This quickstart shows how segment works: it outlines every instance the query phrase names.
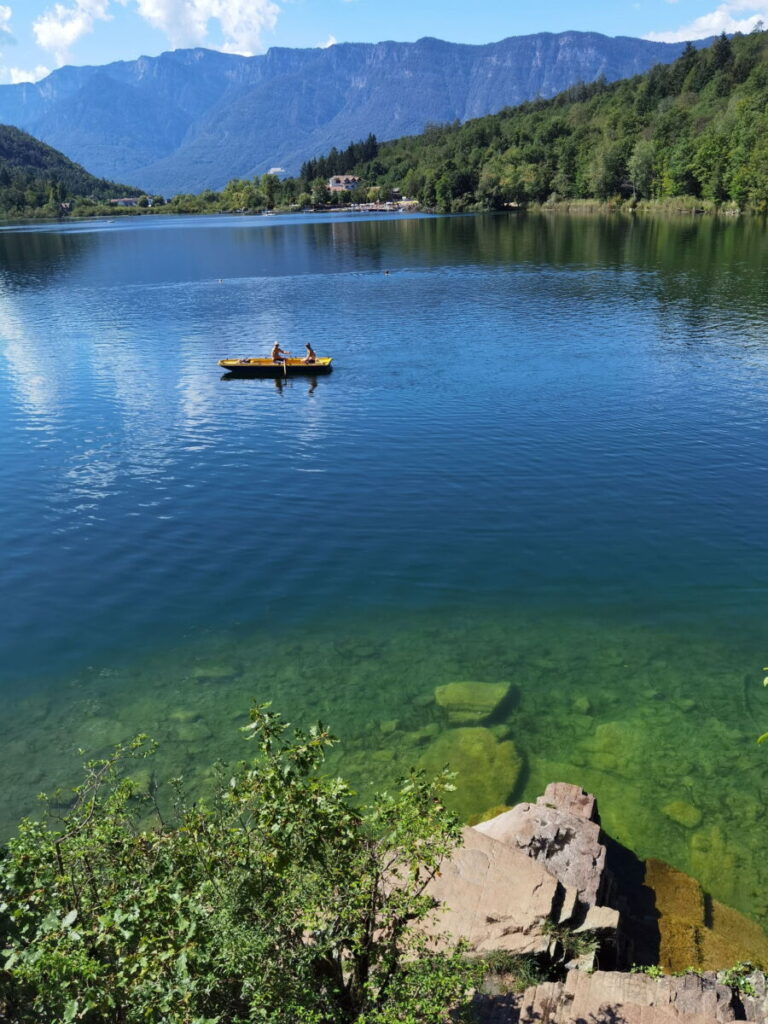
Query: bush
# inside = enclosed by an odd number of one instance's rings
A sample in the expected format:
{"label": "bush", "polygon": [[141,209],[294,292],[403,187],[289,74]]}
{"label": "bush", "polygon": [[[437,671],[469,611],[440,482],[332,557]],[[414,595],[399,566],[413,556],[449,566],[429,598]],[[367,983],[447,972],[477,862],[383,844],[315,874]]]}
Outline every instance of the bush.
{"label": "bush", "polygon": [[167,814],[154,787],[140,794],[125,769],[153,750],[141,736],[107,759],[90,762],[70,808],[56,827],[25,819],[0,859],[0,1019],[22,1024],[61,1022],[205,1024],[299,1024],[438,1024],[461,999],[478,973],[457,945],[438,953],[417,927],[434,908],[424,889],[460,836],[459,824],[442,806],[448,775],[431,782],[414,772],[394,795],[382,794],[368,807],[358,809],[346,782],[320,774],[324,753],[335,742],[323,725],[289,734],[285,723],[265,705],[253,708],[246,736],[259,748],[257,757],[225,773],[220,765],[214,794],[204,802],[189,804],[180,779],[172,781],[173,810]]}

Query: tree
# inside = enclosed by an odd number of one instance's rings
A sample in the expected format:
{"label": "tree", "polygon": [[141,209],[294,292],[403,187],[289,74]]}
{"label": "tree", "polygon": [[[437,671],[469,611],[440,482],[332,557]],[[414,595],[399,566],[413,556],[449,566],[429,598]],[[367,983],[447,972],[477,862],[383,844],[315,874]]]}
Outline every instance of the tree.
{"label": "tree", "polygon": [[149,750],[141,736],[108,759],[90,762],[72,808],[56,828],[25,819],[0,862],[0,945],[5,963],[0,975],[0,1017],[21,1024],[82,1021],[86,1024],[138,1024],[157,1019],[174,1024],[297,1024],[436,1024],[461,998],[478,974],[458,946],[437,953],[417,927],[433,910],[424,889],[460,836],[459,827],[441,803],[449,776],[431,782],[414,772],[394,795],[381,794],[368,808],[357,808],[344,781],[321,774],[324,753],[335,742],[323,725],[289,735],[286,724],[264,705],[253,708],[246,734],[258,747],[256,759],[220,773],[218,786],[208,801],[188,804],[180,780],[175,780],[173,821],[158,789],[151,784],[142,791],[121,770],[127,757],[143,757]]}
{"label": "tree", "polygon": [[649,139],[639,139],[635,145],[628,163],[628,169],[629,177],[633,187],[634,194],[642,198],[650,198],[652,186],[654,179],[655,155],[655,144]]}

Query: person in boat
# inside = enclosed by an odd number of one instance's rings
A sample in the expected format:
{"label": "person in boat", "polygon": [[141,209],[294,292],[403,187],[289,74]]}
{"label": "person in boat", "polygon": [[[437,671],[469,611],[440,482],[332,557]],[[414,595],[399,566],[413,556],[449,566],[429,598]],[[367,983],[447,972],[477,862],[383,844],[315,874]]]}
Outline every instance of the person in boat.
{"label": "person in boat", "polygon": [[282,349],[276,341],[271,352],[271,357],[274,362],[283,362],[291,354],[287,351]]}
{"label": "person in boat", "polygon": [[302,362],[308,364],[312,364],[316,362],[316,354],[309,343],[305,343],[306,355]]}

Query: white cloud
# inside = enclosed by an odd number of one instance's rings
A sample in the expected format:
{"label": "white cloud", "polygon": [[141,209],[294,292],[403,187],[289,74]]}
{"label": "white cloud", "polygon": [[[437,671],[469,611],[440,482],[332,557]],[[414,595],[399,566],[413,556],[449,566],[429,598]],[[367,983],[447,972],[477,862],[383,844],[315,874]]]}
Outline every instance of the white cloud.
{"label": "white cloud", "polygon": [[111,19],[108,10],[111,0],[75,0],[71,6],[57,3],[34,21],[32,26],[38,45],[53,54],[59,64],[65,63],[68,59],[70,49],[80,37],[93,31],[95,21]]}
{"label": "white cloud", "polygon": [[0,4],[0,45],[13,44],[15,41],[10,28],[10,23],[12,15],[12,9],[6,5]]}
{"label": "white cloud", "polygon": [[[84,35],[93,31],[96,22],[110,20],[115,3],[131,8],[144,20],[165,34],[173,47],[206,46],[227,52],[250,55],[263,49],[263,34],[275,28],[280,11],[277,0],[70,0],[69,4],[57,2],[33,22],[33,29],[38,45],[53,54],[58,64],[65,63],[74,44]],[[10,9],[0,4],[0,36],[10,16]],[[211,41],[208,31],[218,23],[219,44]]]}
{"label": "white cloud", "polygon": [[319,44],[319,48],[328,48],[333,46],[337,44],[337,38],[330,33],[327,39],[324,43]]}
{"label": "white cloud", "polygon": [[208,38],[209,21],[218,21],[224,42],[216,48],[226,52],[250,55],[263,49],[262,37],[264,32],[273,30],[281,10],[274,0],[136,0],[138,13],[152,25],[165,33],[173,46],[210,45]]}
{"label": "white cloud", "polygon": [[704,38],[725,32],[729,34],[736,32],[748,33],[761,21],[768,21],[768,3],[755,2],[755,0],[728,0],[709,13],[701,16],[690,23],[676,30],[665,32],[655,32],[645,35],[646,39],[663,42],[677,42]]}
{"label": "white cloud", "polygon": [[17,84],[27,82],[35,82],[40,80],[50,74],[50,69],[44,65],[39,65],[31,70],[27,70],[13,67],[0,69],[0,82],[11,84]]}
{"label": "white cloud", "polygon": [[276,175],[281,173],[285,173],[285,169],[281,167],[273,167],[268,170],[267,174]]}

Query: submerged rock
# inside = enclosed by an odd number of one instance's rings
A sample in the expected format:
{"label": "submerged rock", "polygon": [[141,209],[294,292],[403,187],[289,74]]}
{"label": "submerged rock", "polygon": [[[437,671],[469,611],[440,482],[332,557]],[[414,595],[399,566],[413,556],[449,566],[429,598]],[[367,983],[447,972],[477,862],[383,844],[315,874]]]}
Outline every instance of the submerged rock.
{"label": "submerged rock", "polygon": [[488,683],[469,681],[461,681],[439,686],[435,689],[435,702],[446,711],[450,723],[454,725],[468,725],[479,724],[489,718],[509,694],[512,685],[508,682],[496,683]]}
{"label": "submerged rock", "polygon": [[522,766],[522,760],[513,741],[498,742],[490,730],[482,727],[449,729],[441,734],[426,748],[418,763],[429,775],[434,775],[447,765],[457,773],[456,792],[447,795],[446,802],[466,820],[490,807],[502,804],[515,788]]}
{"label": "submerged rock", "polygon": [[682,826],[689,829],[695,828],[701,823],[702,817],[701,811],[696,807],[682,800],[676,800],[665,804],[662,808],[662,813],[673,821]]}

